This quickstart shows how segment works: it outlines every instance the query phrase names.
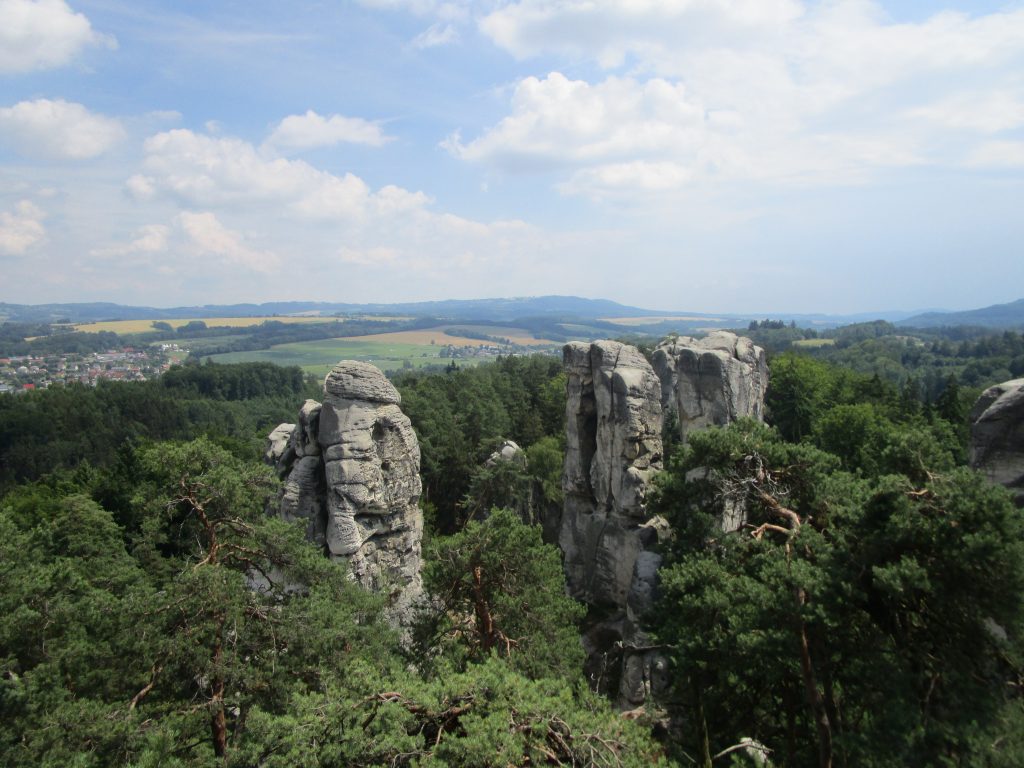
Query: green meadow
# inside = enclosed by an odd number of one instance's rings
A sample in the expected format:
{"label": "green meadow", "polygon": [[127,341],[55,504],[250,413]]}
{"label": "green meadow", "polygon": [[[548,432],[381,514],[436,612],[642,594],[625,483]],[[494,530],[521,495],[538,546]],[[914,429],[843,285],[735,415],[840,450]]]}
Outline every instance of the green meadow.
{"label": "green meadow", "polygon": [[[449,359],[438,356],[443,346],[392,342],[355,341],[342,338],[283,344],[268,349],[212,355],[208,359],[221,363],[248,362],[270,362],[285,366],[292,365],[300,366],[304,371],[318,375],[325,375],[338,360],[353,359],[371,363],[382,370],[387,371],[409,367],[418,368],[433,365],[445,365]],[[459,366],[474,365],[479,360],[471,358],[457,360]]]}

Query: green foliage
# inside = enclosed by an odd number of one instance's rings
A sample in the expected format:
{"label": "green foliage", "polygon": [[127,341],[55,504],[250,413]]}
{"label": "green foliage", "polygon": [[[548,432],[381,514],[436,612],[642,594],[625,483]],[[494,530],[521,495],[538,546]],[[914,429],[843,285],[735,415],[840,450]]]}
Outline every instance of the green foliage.
{"label": "green foliage", "polygon": [[[511,439],[527,449],[544,437],[556,437],[562,435],[565,404],[565,380],[559,360],[548,356],[499,358],[495,363],[468,369],[454,369],[443,375],[415,372],[396,375],[395,383],[403,397],[402,407],[412,421],[421,446],[424,497],[437,511],[437,522],[442,533],[456,531],[464,516],[460,513],[478,469],[504,439]],[[498,499],[484,501],[482,510],[494,503],[503,506],[511,502]],[[547,454],[541,461],[552,458]]]}
{"label": "green foliage", "polygon": [[514,512],[495,509],[486,519],[470,521],[461,533],[433,540],[424,574],[424,585],[438,607],[437,613],[428,617],[426,644],[430,654],[439,653],[458,665],[468,661],[480,661],[495,653],[507,658],[512,666],[533,679],[554,675],[576,680],[582,671],[583,651],[576,626],[583,614],[583,607],[566,595],[559,550],[541,541],[540,527],[523,524]]}
{"label": "green foliage", "polygon": [[351,681],[336,678],[323,695],[310,695],[295,700],[291,719],[264,717],[254,712],[247,729],[257,732],[244,755],[239,754],[239,765],[261,764],[267,768],[389,766],[465,766],[482,768],[546,764],[636,767],[666,764],[660,750],[639,724],[621,719],[604,701],[557,678],[529,679],[493,656],[460,672],[422,681],[409,675],[390,682],[391,686],[364,697],[353,697]]}
{"label": "green foliage", "polygon": [[[676,697],[686,726],[682,749],[706,757],[750,736],[771,748],[778,765],[824,765],[826,754],[838,764],[870,766],[1007,764],[1005,738],[1019,705],[1007,680],[1015,680],[1014,648],[1024,627],[1024,519],[1003,491],[968,470],[925,464],[920,479],[898,474],[859,476],[838,469],[842,459],[807,445],[788,444],[762,425],[743,423],[694,435],[681,465],[668,473],[655,506],[673,522],[677,535],[663,572],[659,637],[672,648]],[[871,412],[844,411],[854,422],[851,434],[869,434],[879,427]],[[731,533],[718,528],[723,512],[743,510],[745,525]],[[931,445],[920,456],[942,456],[942,450]]]}
{"label": "green foliage", "polygon": [[540,489],[543,499],[548,503],[560,509],[563,502],[563,495],[561,483],[564,461],[564,435],[549,435],[540,439],[526,449],[528,472]]}
{"label": "green foliage", "polygon": [[158,379],[161,385],[168,389],[186,390],[199,396],[220,400],[246,400],[263,397],[294,396],[302,393],[307,384],[302,370],[295,366],[287,368],[265,363],[241,363],[228,365],[217,364],[174,366]]}
{"label": "green foliage", "polygon": [[159,380],[144,382],[104,382],[94,388],[75,384],[16,395],[0,394],[0,491],[16,482],[35,480],[58,469],[73,467],[84,459],[99,467],[114,461],[124,443],[149,440],[188,439],[204,433],[242,441],[246,455],[256,456],[268,432],[279,423],[294,419],[297,399],[316,393],[303,390],[307,386],[297,369],[263,370],[260,365],[241,364],[176,368]]}

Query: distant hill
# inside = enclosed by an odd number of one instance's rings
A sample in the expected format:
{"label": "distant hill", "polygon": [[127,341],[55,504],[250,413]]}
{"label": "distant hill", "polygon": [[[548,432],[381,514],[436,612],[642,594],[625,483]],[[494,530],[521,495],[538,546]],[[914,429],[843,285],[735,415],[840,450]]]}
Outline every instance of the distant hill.
{"label": "distant hill", "polygon": [[1024,329],[1024,298],[1010,303],[994,305],[979,309],[955,312],[930,312],[909,317],[896,323],[902,327],[929,328],[966,325],[997,329]]}
{"label": "distant hill", "polygon": [[51,322],[64,321],[80,323],[109,320],[201,318],[312,314],[331,315],[339,313],[396,314],[463,320],[475,319],[503,322],[525,317],[553,317],[580,318],[657,316],[663,312],[627,306],[606,299],[592,299],[570,296],[542,296],[536,297],[460,300],[383,304],[368,304],[313,302],[275,302],[259,304],[213,305],[165,308],[127,306],[111,303],[75,303],[32,305],[0,303],[0,320],[19,322]]}
{"label": "distant hill", "polygon": [[[465,322],[507,323],[528,320],[565,323],[633,318],[626,326],[634,332],[657,334],[668,332],[694,333],[713,327],[744,328],[751,320],[776,319],[818,329],[880,319],[907,325],[920,325],[910,315],[915,313],[894,311],[841,315],[778,313],[705,313],[674,310],[654,310],[624,305],[610,300],[556,295],[549,296],[394,303],[278,302],[191,306],[164,308],[122,305],[106,302],[27,305],[0,302],[0,321],[39,323],[65,322],[82,323],[117,320],[165,320],[286,315],[320,315],[328,317],[339,314],[399,315]],[[937,325],[959,324],[953,314],[917,314],[916,318],[943,317]],[[1006,327],[1018,327],[1023,321],[1019,319]],[[598,323],[614,330],[617,326]],[[650,318],[650,322],[641,322],[639,318]],[[1024,316],[1017,302],[1018,312]]]}

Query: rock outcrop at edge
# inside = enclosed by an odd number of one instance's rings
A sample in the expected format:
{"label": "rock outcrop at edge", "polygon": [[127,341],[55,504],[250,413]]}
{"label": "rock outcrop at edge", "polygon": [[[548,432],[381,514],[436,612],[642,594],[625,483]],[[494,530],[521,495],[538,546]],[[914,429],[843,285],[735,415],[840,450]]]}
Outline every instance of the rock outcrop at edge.
{"label": "rock outcrop at edge", "polygon": [[1015,503],[1020,507],[1024,507],[1024,378],[1001,383],[985,390],[974,406],[970,415],[971,426],[970,465],[985,474],[992,482],[1004,485],[1014,492]]}

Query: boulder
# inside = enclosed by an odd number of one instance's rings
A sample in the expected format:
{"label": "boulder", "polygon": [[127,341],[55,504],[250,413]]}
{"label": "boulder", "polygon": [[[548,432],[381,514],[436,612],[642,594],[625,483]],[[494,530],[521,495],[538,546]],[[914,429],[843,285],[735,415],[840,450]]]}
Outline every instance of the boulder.
{"label": "boulder", "polygon": [[[421,545],[423,521],[418,504],[422,487],[419,474],[420,450],[409,420],[400,409],[400,394],[378,369],[363,362],[341,361],[326,376],[323,404],[308,399],[302,407],[297,425],[283,425],[272,432],[267,461],[274,463],[285,482],[278,500],[278,512],[286,519],[307,519],[307,536],[323,546],[328,556],[349,563],[353,577],[368,590],[387,590],[391,598],[391,615],[403,624],[421,590]],[[286,432],[288,436],[287,449],[279,448]]]}
{"label": "boulder", "polygon": [[499,448],[491,454],[486,463],[486,466],[494,466],[500,462],[512,462],[524,464],[526,460],[525,454],[521,448],[515,441],[509,440],[505,440]]}
{"label": "boulder", "polygon": [[765,351],[748,339],[726,331],[716,331],[701,339],[679,337],[665,341],[656,348],[652,356],[652,363],[660,381],[661,404],[666,413],[671,410],[677,414],[681,440],[685,441],[690,432],[712,426],[723,426],[744,416],[764,420],[764,398],[769,379]]}
{"label": "boulder", "polygon": [[984,473],[992,482],[1001,484],[1014,491],[1016,505],[1024,507],[1024,379],[1015,379],[989,388],[979,397],[970,414],[971,428],[970,465]]}

